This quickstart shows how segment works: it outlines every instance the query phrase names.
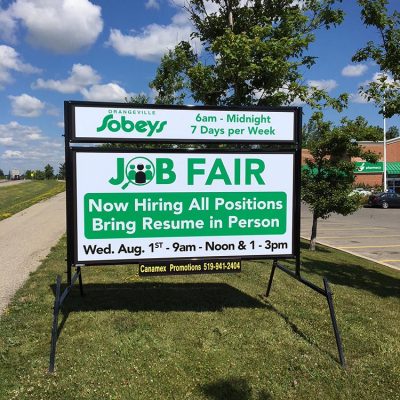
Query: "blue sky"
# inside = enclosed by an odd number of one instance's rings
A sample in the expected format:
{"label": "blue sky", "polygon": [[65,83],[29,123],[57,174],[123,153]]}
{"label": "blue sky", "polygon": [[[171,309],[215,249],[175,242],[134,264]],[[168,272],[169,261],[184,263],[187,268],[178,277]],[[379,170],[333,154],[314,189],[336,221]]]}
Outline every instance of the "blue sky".
{"label": "blue sky", "polygon": [[[153,79],[162,54],[181,40],[188,39],[192,27],[181,5],[185,0],[29,0],[0,0],[0,168],[6,172],[15,167],[23,172],[27,169],[41,169],[49,162],[56,170],[64,158],[63,129],[63,101],[68,100],[111,101],[121,102],[132,94],[143,93],[153,96],[147,84]],[[358,88],[361,84],[374,79],[379,70],[372,62],[354,65],[351,61],[351,56],[369,40],[379,40],[377,32],[362,25],[356,0],[345,0],[342,6],[346,13],[345,22],[339,27],[318,32],[317,39],[308,52],[318,58],[316,65],[304,74],[306,84],[326,88],[333,97],[345,92],[352,94],[349,108],[341,114],[328,110],[325,117],[336,122],[345,116],[352,118],[361,115],[374,125],[382,125],[382,118],[373,104],[366,103],[358,94]],[[387,126],[399,125],[399,118],[387,119]],[[308,119],[312,110],[304,107],[304,122]],[[399,0],[391,0],[392,7]]]}

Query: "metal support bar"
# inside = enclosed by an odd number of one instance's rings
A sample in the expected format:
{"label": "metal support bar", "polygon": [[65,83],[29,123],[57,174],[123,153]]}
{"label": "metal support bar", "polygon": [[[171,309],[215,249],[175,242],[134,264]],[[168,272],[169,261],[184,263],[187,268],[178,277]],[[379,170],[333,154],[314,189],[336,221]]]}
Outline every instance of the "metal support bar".
{"label": "metal support bar", "polygon": [[295,266],[296,264],[295,271],[295,275],[299,278],[301,279],[301,268],[300,257],[296,257]]}
{"label": "metal support bar", "polygon": [[53,374],[55,366],[55,357],[57,340],[58,332],[58,319],[60,304],[61,279],[61,275],[57,275],[56,282],[56,291],[54,303],[53,314],[53,320],[51,337],[50,359],[48,372]]}
{"label": "metal support bar", "polygon": [[277,260],[274,260],[273,263],[270,277],[266,293],[266,297],[268,297],[269,296],[272,285],[272,283],[276,267],[277,267]]}
{"label": "metal support bar", "polygon": [[300,274],[299,264],[296,260],[296,270],[295,272],[282,265],[276,260],[273,263],[273,264],[268,285],[266,293],[266,297],[268,297],[272,286],[273,276],[274,278],[275,269],[278,268],[301,283],[305,285],[320,294],[324,296],[327,300],[332,324],[335,336],[335,338],[339,355],[339,360],[342,367],[345,368],[346,364],[343,348],[341,337],[336,318],[334,307],[332,293],[328,281],[325,277],[323,279],[324,289],[301,277]]}
{"label": "metal support bar", "polygon": [[343,346],[339,329],[337,323],[334,307],[332,295],[328,281],[326,278],[323,278],[324,285],[326,293],[326,296],[329,308],[332,324],[335,336],[338,351],[339,355],[339,359],[341,364],[344,368],[346,367],[346,363],[343,348]]}
{"label": "metal support bar", "polygon": [[79,276],[79,285],[80,293],[82,297],[84,296],[83,285],[82,278],[81,267],[77,267],[77,273]]}
{"label": "metal support bar", "polygon": [[64,291],[61,296],[60,301],[60,306],[62,305],[65,299],[68,295],[77,279],[78,279],[79,277],[81,282],[81,277],[80,277],[81,273],[77,268],[77,272],[72,276],[71,283]]}
{"label": "metal support bar", "polygon": [[325,296],[326,296],[326,294],[325,290],[298,275],[297,274],[286,267],[282,265],[278,262],[277,265],[278,268],[287,274],[291,276],[308,287],[317,292]]}
{"label": "metal support bar", "polygon": [[78,266],[75,273],[71,278],[71,282],[61,294],[61,276],[57,274],[56,283],[56,290],[54,303],[53,314],[53,320],[51,336],[50,359],[48,372],[53,373],[55,368],[55,364],[56,348],[58,336],[58,318],[60,309],[66,298],[70,292],[73,286],[77,279],[79,279],[79,284],[81,296],[83,296],[83,285],[82,281],[81,270]]}
{"label": "metal support bar", "polygon": [[71,286],[73,284],[72,281],[72,267],[70,266],[68,267],[67,268],[67,282],[68,286]]}

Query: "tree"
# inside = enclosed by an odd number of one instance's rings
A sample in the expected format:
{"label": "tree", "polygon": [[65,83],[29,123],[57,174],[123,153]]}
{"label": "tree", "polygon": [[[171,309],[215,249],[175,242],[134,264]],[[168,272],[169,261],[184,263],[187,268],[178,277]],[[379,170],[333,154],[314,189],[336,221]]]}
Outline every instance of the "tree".
{"label": "tree", "polygon": [[65,171],[66,171],[65,168],[65,161],[64,163],[60,163],[59,166],[58,179],[63,180],[65,180],[65,174],[66,176]]}
{"label": "tree", "polygon": [[35,170],[33,173],[33,179],[38,180],[43,180],[45,179],[45,175],[44,171],[39,170]]}
{"label": "tree", "polygon": [[[362,116],[358,116],[354,121],[344,118],[341,121],[342,125],[342,129],[346,129],[349,134],[353,134],[357,141],[363,141],[372,140],[369,138],[377,138],[374,140],[382,140],[383,136],[383,131],[382,127],[369,125],[368,121]],[[303,148],[308,148],[310,143],[318,139],[320,126],[320,120],[314,116],[309,119],[309,121],[303,126],[302,133],[302,142]]]}
{"label": "tree", "polygon": [[188,42],[182,42],[176,46],[174,50],[169,50],[167,54],[163,56],[160,66],[158,67],[155,79],[150,83],[150,87],[154,88],[158,92],[155,101],[156,104],[172,104],[183,105],[187,94],[186,90],[189,89],[190,85],[186,74],[195,63],[197,59]]}
{"label": "tree", "polygon": [[49,164],[47,164],[44,169],[44,173],[45,179],[49,180],[54,178],[54,168]]}
{"label": "tree", "polygon": [[25,173],[24,176],[25,174],[25,179],[33,179],[33,171],[32,171],[28,169],[28,171],[27,169]]}
{"label": "tree", "polygon": [[382,114],[388,118],[400,113],[400,11],[395,11],[390,15],[387,6],[389,0],[358,0],[361,7],[361,17],[363,22],[366,26],[373,27],[378,30],[380,42],[376,43],[369,41],[364,48],[357,51],[352,60],[356,62],[360,62],[372,60],[379,66],[381,73],[376,80],[372,81],[360,88],[360,93],[364,95],[368,100],[373,100],[380,109]]}
{"label": "tree", "polygon": [[[364,117],[358,116],[354,121],[344,118],[341,121],[342,125],[342,129],[345,129],[351,135],[359,141],[368,140],[372,140],[369,138],[377,138],[373,140],[383,140],[383,129],[379,126],[375,126],[369,125],[367,120]],[[310,145],[313,141],[318,140],[319,134],[319,119],[314,116],[309,119],[309,121],[303,126],[302,135],[302,142],[303,148],[308,149]]]}
{"label": "tree", "polygon": [[310,250],[315,250],[317,231],[317,223],[319,218],[327,219],[332,212],[347,215],[357,210],[359,206],[359,198],[355,196],[349,196],[355,179],[353,171],[355,164],[351,161],[351,157],[360,157],[370,162],[376,162],[379,156],[363,149],[357,142],[363,140],[379,140],[381,133],[377,127],[365,130],[363,118],[359,117],[355,120],[342,119],[341,126],[334,127],[332,122],[324,121],[321,111],[313,114],[311,124],[314,129],[308,141],[308,146],[312,159],[306,159],[307,168],[302,169],[302,200],[306,202],[312,212],[312,229],[310,241]]}
{"label": "tree", "polygon": [[386,134],[386,138],[388,139],[392,139],[398,137],[400,137],[400,133],[399,128],[395,126],[391,126],[387,131]]}
{"label": "tree", "polygon": [[240,0],[212,0],[215,10],[209,11],[208,7],[210,3],[203,0],[191,0],[186,2],[186,8],[195,27],[192,37],[200,42],[203,50],[201,55],[197,54],[187,41],[182,42],[162,57],[155,79],[149,85],[157,91],[156,103],[181,104],[190,96],[196,102],[208,105],[261,105],[276,106],[290,104],[297,100],[304,101],[315,107],[330,105],[339,109],[345,105],[348,97],[342,94],[338,99],[331,99],[324,90],[309,86],[303,81],[302,70],[311,68],[316,61],[315,57],[306,54],[309,46],[315,39],[315,31],[322,27],[329,28],[342,22],[344,12],[334,8],[334,4],[342,0],[309,0],[300,2],[291,0],[257,0],[244,2]]}
{"label": "tree", "polygon": [[0,169],[0,177],[3,178],[4,177],[4,173],[2,169]]}
{"label": "tree", "polygon": [[137,105],[141,105],[148,104],[150,99],[149,98],[148,96],[142,93],[141,93],[134,96],[129,97],[131,98],[127,98],[124,100],[128,103],[131,103]]}

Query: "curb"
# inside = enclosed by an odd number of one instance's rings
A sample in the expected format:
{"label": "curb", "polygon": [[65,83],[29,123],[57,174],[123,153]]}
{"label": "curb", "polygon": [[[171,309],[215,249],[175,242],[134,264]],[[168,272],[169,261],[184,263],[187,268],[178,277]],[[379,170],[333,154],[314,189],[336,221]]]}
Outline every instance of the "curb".
{"label": "curb", "polygon": [[[317,240],[316,243],[336,250],[350,254],[367,260],[384,266],[397,271],[400,271],[400,267],[397,267],[393,265],[381,262],[377,260],[359,254],[351,251],[345,250],[327,243],[320,241]],[[309,238],[308,237],[300,236],[302,239],[309,240]]]}

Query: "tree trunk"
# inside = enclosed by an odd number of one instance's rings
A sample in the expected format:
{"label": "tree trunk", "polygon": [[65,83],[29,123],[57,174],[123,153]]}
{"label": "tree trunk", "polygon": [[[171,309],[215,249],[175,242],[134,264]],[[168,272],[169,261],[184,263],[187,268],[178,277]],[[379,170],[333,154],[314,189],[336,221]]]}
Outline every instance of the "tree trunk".
{"label": "tree trunk", "polygon": [[312,230],[311,234],[310,243],[310,245],[309,249],[312,251],[315,251],[316,242],[317,230],[317,224],[318,218],[314,210],[313,214]]}

